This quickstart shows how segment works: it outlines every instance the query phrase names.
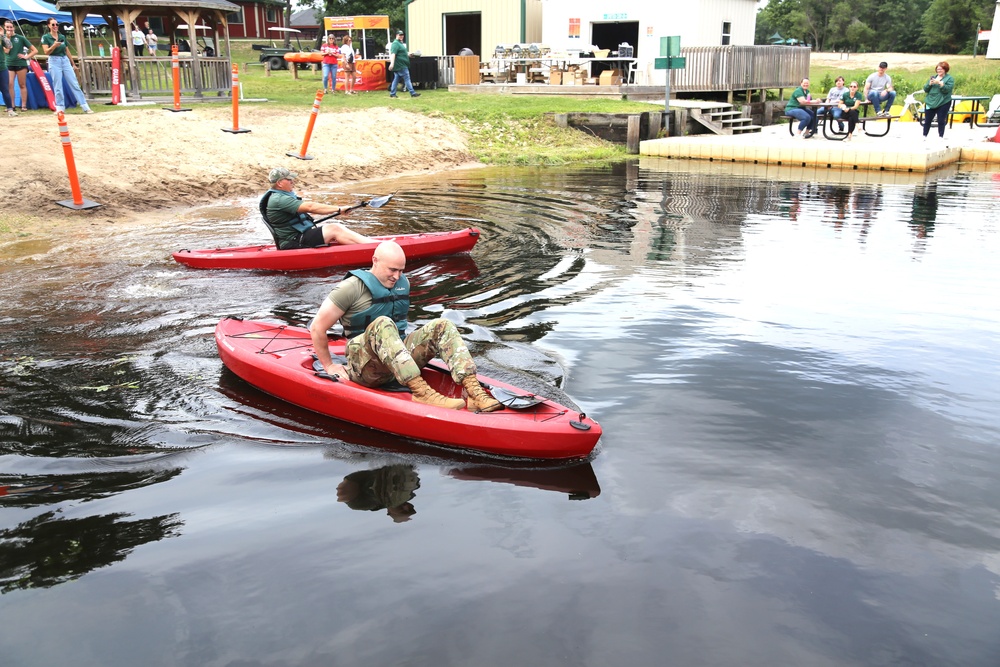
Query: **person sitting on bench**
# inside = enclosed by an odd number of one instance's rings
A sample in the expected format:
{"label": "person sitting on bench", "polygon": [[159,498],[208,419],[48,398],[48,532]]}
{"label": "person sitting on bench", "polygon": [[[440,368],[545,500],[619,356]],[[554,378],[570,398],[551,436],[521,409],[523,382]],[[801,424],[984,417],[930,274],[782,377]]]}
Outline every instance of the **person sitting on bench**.
{"label": "person sitting on bench", "polygon": [[334,243],[344,245],[364,243],[373,243],[372,239],[350,230],[338,223],[315,224],[309,213],[321,215],[338,215],[350,209],[301,199],[294,192],[294,182],[298,175],[283,166],[269,171],[270,188],[261,199],[260,208],[262,216],[274,235],[276,244],[280,250],[317,247]]}

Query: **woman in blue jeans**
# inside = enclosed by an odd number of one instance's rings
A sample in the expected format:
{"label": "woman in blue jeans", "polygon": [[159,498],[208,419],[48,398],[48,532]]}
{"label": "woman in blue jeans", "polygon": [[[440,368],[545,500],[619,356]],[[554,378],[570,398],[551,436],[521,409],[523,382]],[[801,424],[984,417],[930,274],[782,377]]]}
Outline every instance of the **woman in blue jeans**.
{"label": "woman in blue jeans", "polygon": [[815,133],[817,125],[817,117],[815,112],[805,104],[811,100],[809,92],[810,82],[808,78],[804,78],[794,92],[785,109],[785,114],[799,120],[799,125],[795,137],[811,138]]}
{"label": "woman in blue jeans", "polygon": [[322,63],[322,71],[324,92],[334,93],[336,88],[338,65],[338,60],[340,56],[340,50],[335,41],[335,35],[330,32],[320,50],[323,56]]}
{"label": "woman in blue jeans", "polygon": [[56,111],[65,111],[65,101],[64,84],[68,85],[85,113],[93,113],[86,100],[75,73],[68,51],[65,36],[59,33],[58,24],[55,18],[49,18],[48,23],[48,32],[42,36],[41,41],[43,51],[48,57],[48,70],[52,78],[52,85],[55,93]]}

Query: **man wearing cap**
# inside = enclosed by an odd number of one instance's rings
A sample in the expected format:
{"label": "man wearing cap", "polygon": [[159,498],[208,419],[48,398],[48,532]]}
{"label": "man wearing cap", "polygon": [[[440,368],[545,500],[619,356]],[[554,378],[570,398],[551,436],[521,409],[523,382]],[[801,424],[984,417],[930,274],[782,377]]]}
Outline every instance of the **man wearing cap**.
{"label": "man wearing cap", "polygon": [[[865,98],[872,104],[875,114],[879,116],[889,116],[896,96],[890,75],[886,74],[887,62],[879,62],[878,70],[867,77],[864,89]],[[883,100],[885,104],[884,110],[880,111]]]}
{"label": "man wearing cap", "polygon": [[390,55],[389,70],[394,73],[390,89],[390,98],[397,98],[397,85],[401,79],[406,89],[412,97],[416,97],[420,94],[415,92],[410,78],[409,69],[409,58],[407,46],[403,41],[404,31],[397,30],[395,39],[390,46]]}
{"label": "man wearing cap", "polygon": [[349,209],[342,207],[304,200],[295,194],[293,188],[297,174],[284,167],[271,169],[269,176],[271,187],[260,200],[261,214],[273,231],[278,248],[282,250],[317,247],[334,243],[345,245],[372,242],[369,238],[352,231],[338,223],[325,223],[317,226],[309,214],[328,215],[339,215]]}

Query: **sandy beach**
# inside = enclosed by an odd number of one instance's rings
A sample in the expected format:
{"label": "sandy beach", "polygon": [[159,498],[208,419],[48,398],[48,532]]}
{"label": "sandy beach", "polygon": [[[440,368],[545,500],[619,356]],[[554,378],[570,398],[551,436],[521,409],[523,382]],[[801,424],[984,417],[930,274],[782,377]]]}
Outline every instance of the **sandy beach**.
{"label": "sandy beach", "polygon": [[238,135],[221,131],[232,126],[232,111],[229,105],[195,105],[190,112],[174,113],[154,105],[86,115],[74,108],[66,114],[82,196],[101,204],[101,208],[76,212],[55,202],[72,199],[67,163],[55,115],[45,110],[30,111],[15,118],[2,117],[5,150],[0,155],[0,170],[9,176],[0,196],[0,228],[21,229],[111,222],[125,224],[169,215],[171,209],[250,196],[267,189],[266,171],[275,166],[287,166],[300,174],[299,191],[328,190],[346,183],[405,173],[440,170],[475,163],[462,132],[449,122],[386,107],[356,112],[320,111],[306,152],[314,160],[298,160],[285,154],[300,152],[309,119],[309,107],[294,113],[260,104],[240,106],[240,126],[252,132]]}

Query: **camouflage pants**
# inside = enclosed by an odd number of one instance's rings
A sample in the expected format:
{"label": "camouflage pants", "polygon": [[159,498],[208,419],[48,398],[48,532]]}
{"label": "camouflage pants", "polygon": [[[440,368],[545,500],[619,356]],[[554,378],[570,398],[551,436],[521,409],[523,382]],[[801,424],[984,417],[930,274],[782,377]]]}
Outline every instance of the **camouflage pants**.
{"label": "camouflage pants", "polygon": [[459,385],[464,377],[476,375],[476,368],[466,346],[454,324],[446,319],[435,319],[409,334],[404,341],[400,339],[397,328],[390,318],[384,316],[375,319],[363,333],[351,339],[347,344],[348,376],[353,382],[370,387],[376,387],[396,379],[400,384],[404,384],[420,376],[420,369],[436,356],[444,360],[450,368],[452,379]]}

